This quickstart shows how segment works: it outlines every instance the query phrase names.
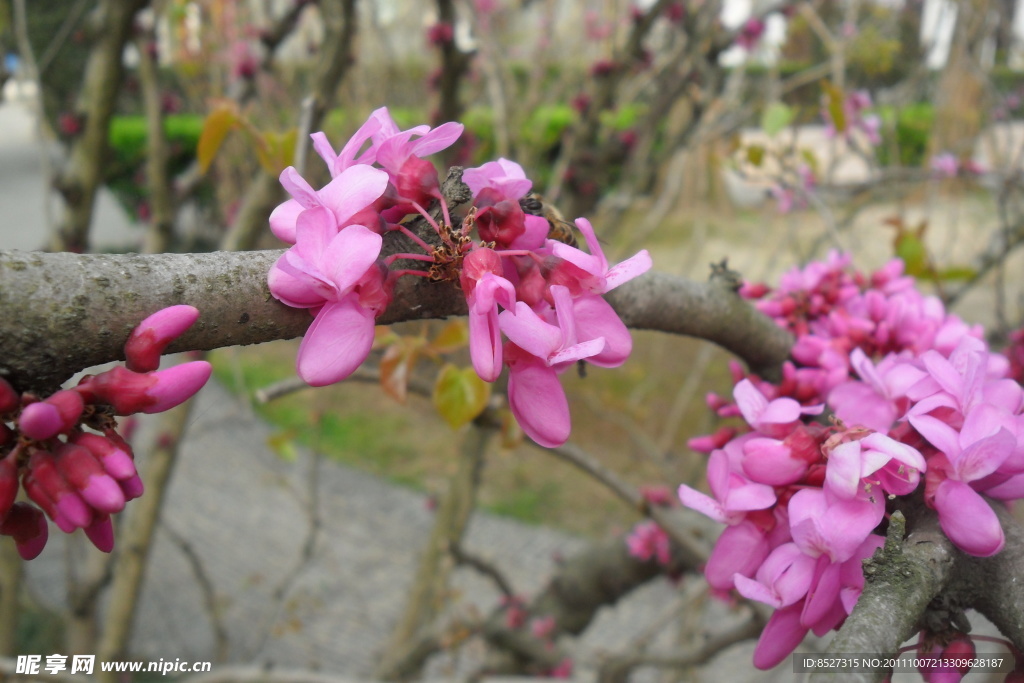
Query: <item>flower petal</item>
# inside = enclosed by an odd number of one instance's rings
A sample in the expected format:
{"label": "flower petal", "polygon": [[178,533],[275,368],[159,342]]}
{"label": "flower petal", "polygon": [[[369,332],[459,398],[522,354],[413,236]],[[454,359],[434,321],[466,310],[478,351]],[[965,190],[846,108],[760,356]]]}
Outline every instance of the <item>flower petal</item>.
{"label": "flower petal", "polygon": [[600,337],[605,339],[604,349],[599,353],[587,359],[589,363],[602,367],[617,367],[623,364],[632,352],[632,338],[628,329],[608,302],[601,297],[585,295],[574,300],[573,307],[577,335],[580,340],[592,339]]}
{"label": "flower petal", "polygon": [[364,361],[370,352],[374,335],[374,317],[372,312],[359,306],[353,294],[337,302],[329,302],[319,312],[300,344],[297,360],[297,371],[301,378],[312,386],[324,386],[344,380]]}
{"label": "flower petal", "polygon": [[1005,539],[998,517],[986,501],[966,483],[948,479],[938,486],[934,501],[941,528],[953,543],[966,553],[980,557],[987,557],[995,554],[1003,548]]}
{"label": "flower petal", "polygon": [[357,284],[379,257],[382,244],[382,236],[361,225],[353,225],[345,228],[331,240],[320,261],[322,271],[334,284],[337,289],[339,297],[344,295]]}
{"label": "flower petal", "polygon": [[607,271],[606,278],[605,292],[609,291],[641,275],[651,269],[653,263],[648,250],[642,250],[630,258],[615,265]]}
{"label": "flower petal", "polygon": [[803,640],[809,629],[801,625],[801,616],[803,609],[802,601],[782,609],[776,610],[768,621],[759,639],[753,655],[753,663],[758,669],[765,670],[773,668],[782,662]]}
{"label": "flower petal", "polygon": [[[683,484],[678,488],[678,495],[681,502],[685,507],[689,508],[701,513],[715,521],[722,523],[728,523],[730,519],[723,507],[717,500],[687,485]],[[729,573],[729,580],[733,576]]]}
{"label": "flower petal", "polygon": [[384,194],[388,184],[388,176],[385,171],[365,165],[356,165],[348,168],[343,171],[322,189],[318,193],[321,204],[331,210],[340,228],[348,224],[351,218],[371,205]]}
{"label": "flower petal", "polygon": [[289,199],[276,207],[269,217],[270,228],[274,235],[284,242],[295,245],[296,237],[296,222],[299,216],[305,209],[300,203],[293,199]]}
{"label": "flower petal", "polygon": [[500,327],[508,339],[527,352],[545,361],[561,346],[562,336],[561,330],[556,326],[546,322],[525,302],[517,301],[514,313],[510,310],[502,311],[499,317]]}
{"label": "flower petal", "polygon": [[568,403],[555,371],[539,362],[514,362],[510,369],[508,384],[509,403],[513,414],[526,434],[540,445],[551,448],[562,445],[569,437],[571,425]]}
{"label": "flower petal", "polygon": [[[736,525],[727,527],[718,538],[705,567],[705,576],[711,588],[722,591],[728,591],[734,587],[733,577],[737,574],[748,577],[753,575],[769,553],[769,544],[765,533],[750,521],[743,521]],[[679,496],[682,500],[682,489]]]}

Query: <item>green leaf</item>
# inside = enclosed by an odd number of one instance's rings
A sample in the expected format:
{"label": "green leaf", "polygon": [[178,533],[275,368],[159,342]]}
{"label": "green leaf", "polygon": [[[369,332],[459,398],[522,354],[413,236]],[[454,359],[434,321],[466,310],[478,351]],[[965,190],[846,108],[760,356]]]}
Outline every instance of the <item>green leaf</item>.
{"label": "green leaf", "polygon": [[292,129],[282,132],[264,132],[260,139],[255,139],[258,160],[262,167],[270,174],[276,176],[290,164],[293,157],[297,138],[297,129]]}
{"label": "green leaf", "polygon": [[282,461],[289,462],[293,462],[297,459],[298,453],[295,443],[297,432],[293,429],[289,429],[272,435],[267,439],[267,444],[271,449]]}
{"label": "green leaf", "polygon": [[491,386],[478,377],[472,367],[459,368],[451,364],[447,364],[441,369],[434,387],[433,402],[439,413],[453,429],[457,429],[470,422],[486,408],[490,396]]}
{"label": "green leaf", "polygon": [[971,280],[977,276],[977,272],[972,268],[965,266],[954,266],[941,270],[937,275],[937,279],[944,281],[952,281]]}
{"label": "green leaf", "polygon": [[895,255],[904,261],[907,274],[914,277],[923,277],[929,275],[928,261],[926,249],[922,240],[912,233],[903,231],[895,240]]}
{"label": "green leaf", "polygon": [[773,102],[764,109],[761,120],[761,127],[768,135],[773,137],[791,124],[795,116],[795,112],[792,108],[785,104],[780,102]]}
{"label": "green leaf", "polygon": [[845,95],[843,90],[829,81],[824,81],[822,85],[826,98],[826,107],[832,120],[836,133],[841,134],[845,133],[847,129],[844,106]]}
{"label": "green leaf", "polygon": [[430,342],[428,346],[427,351],[433,354],[439,354],[450,353],[468,345],[469,341],[468,327],[466,323],[463,319],[455,319],[446,325]]}
{"label": "green leaf", "polygon": [[239,126],[241,122],[234,104],[220,104],[206,117],[197,147],[197,159],[201,173],[205,173],[215,157],[228,133]]}
{"label": "green leaf", "polygon": [[762,145],[748,145],[746,149],[746,155],[748,162],[759,168],[764,161],[765,149]]}

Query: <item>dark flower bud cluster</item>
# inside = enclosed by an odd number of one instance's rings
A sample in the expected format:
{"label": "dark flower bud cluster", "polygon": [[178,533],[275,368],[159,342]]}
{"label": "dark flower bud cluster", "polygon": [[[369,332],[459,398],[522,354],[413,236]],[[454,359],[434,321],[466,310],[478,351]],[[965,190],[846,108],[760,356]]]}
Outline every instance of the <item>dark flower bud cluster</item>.
{"label": "dark flower bud cluster", "polygon": [[[43,399],[29,392],[20,393],[0,377],[0,535],[13,537],[20,555],[26,560],[38,557],[48,538],[47,516],[66,534],[81,528],[96,547],[110,553],[114,542],[111,516],[143,493],[143,485],[136,469],[132,449],[119,432],[115,416],[161,412],[180,404],[198,391],[210,377],[211,367],[206,361],[193,361],[158,371],[160,356],[167,345],[195,322],[199,311],[183,304],[164,309],[146,318],[132,333],[125,347],[126,367],[119,366],[84,378],[73,388],[60,390]],[[21,489],[28,501],[16,501]]]}

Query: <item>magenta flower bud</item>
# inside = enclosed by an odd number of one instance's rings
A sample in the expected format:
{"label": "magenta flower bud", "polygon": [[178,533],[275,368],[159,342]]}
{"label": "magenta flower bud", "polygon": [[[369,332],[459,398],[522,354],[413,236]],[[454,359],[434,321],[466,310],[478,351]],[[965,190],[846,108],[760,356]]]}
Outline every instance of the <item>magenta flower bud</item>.
{"label": "magenta flower bud", "polygon": [[42,402],[53,406],[58,410],[61,422],[60,433],[67,433],[78,424],[85,407],[81,394],[73,390],[61,390],[48,397]]}
{"label": "magenta flower bud", "polygon": [[45,546],[48,536],[48,528],[44,515],[38,508],[26,503],[16,503],[0,523],[0,534],[7,535],[13,537],[19,554],[24,560],[31,560],[38,556]]}
{"label": "magenta flower bud", "polygon": [[117,415],[128,415],[140,412],[151,413],[162,412],[179,404],[197,392],[209,378],[213,368],[205,361],[193,361],[155,372],[137,373],[118,366],[85,380],[76,388],[87,401],[110,404]]}
{"label": "magenta flower bud", "polygon": [[170,409],[190,398],[204,386],[212,372],[212,367],[207,361],[193,361],[171,367],[151,374],[158,382],[146,393],[154,402],[141,411],[149,414],[162,412]]}
{"label": "magenta flower bud", "polygon": [[[54,520],[62,528],[60,517],[71,524],[73,528],[85,527],[92,523],[92,510],[64,478],[58,469],[53,455],[45,451],[37,450],[31,457],[28,464],[29,472],[25,479],[26,490],[30,497],[48,512]],[[46,498],[37,498],[29,483],[37,483]],[[51,510],[46,510],[46,502],[50,503]]]}
{"label": "magenta flower bud", "polygon": [[69,522],[75,528],[82,528],[92,523],[93,515],[91,508],[88,505],[77,493],[69,489],[55,501],[55,505],[57,513]]}
{"label": "magenta flower bud", "polygon": [[17,464],[16,459],[18,451],[16,449],[7,456],[0,460],[0,519],[11,510],[19,489]]}
{"label": "magenta flower bud", "polygon": [[140,497],[144,492],[144,487],[141,478],[137,475],[126,479],[117,481],[124,494],[126,501],[132,500]]}
{"label": "magenta flower bud", "polygon": [[127,368],[135,372],[148,372],[156,370],[159,366],[160,357],[168,344],[178,337],[198,319],[199,311],[190,305],[176,305],[161,310],[149,316],[136,326],[125,345],[126,363]]}
{"label": "magenta flower bud", "polygon": [[17,408],[20,403],[20,396],[7,381],[0,377],[0,413],[8,412]]}
{"label": "magenta flower bud", "polygon": [[3,446],[13,441],[16,436],[16,432],[14,431],[1,421],[0,423],[0,446]]}
{"label": "magenta flower bud", "polygon": [[105,553],[110,553],[114,546],[114,536],[112,522],[108,515],[96,520],[90,526],[83,528],[86,535],[96,548]]}
{"label": "magenta flower bud", "polygon": [[76,489],[83,500],[99,512],[108,513],[118,512],[124,508],[125,500],[122,490],[91,452],[81,446],[72,443],[63,445],[55,453],[56,467],[65,480]]}
{"label": "magenta flower bud", "polygon": [[129,478],[137,474],[132,455],[107,437],[82,432],[72,437],[71,442],[85,448],[99,461],[106,473],[115,479],[120,480]]}
{"label": "magenta flower bud", "polygon": [[18,430],[28,438],[36,440],[45,440],[56,436],[60,431],[63,425],[63,421],[57,407],[52,404],[44,402],[38,402],[26,405],[18,419]]}

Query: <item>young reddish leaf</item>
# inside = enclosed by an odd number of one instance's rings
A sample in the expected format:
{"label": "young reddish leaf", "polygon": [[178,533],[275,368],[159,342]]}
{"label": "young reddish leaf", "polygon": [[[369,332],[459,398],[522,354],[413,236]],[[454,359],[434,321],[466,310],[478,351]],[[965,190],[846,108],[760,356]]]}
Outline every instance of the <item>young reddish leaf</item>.
{"label": "young reddish leaf", "polygon": [[469,341],[468,331],[468,327],[464,319],[456,319],[447,324],[430,342],[425,350],[430,353],[435,354],[442,354],[452,352],[467,346]]}
{"label": "young reddish leaf", "polygon": [[408,381],[425,342],[422,337],[401,337],[397,341],[387,348],[380,363],[381,388],[400,403],[404,404],[407,399],[407,393]]}
{"label": "young reddish leaf", "polygon": [[524,434],[519,424],[510,410],[503,410],[501,422],[501,447],[507,449],[511,449],[520,445],[524,439]]}
{"label": "young reddish leaf", "polygon": [[373,347],[372,348],[376,350],[386,347],[398,342],[401,338],[390,326],[382,325],[375,326]]}
{"label": "young reddish leaf", "polygon": [[434,389],[433,402],[439,413],[453,429],[457,429],[473,420],[486,408],[490,395],[491,385],[481,380],[472,367],[459,368],[447,363],[439,373]]}
{"label": "young reddish leaf", "polygon": [[228,132],[238,127],[241,123],[235,104],[225,103],[219,105],[206,117],[197,146],[197,159],[201,173],[205,174],[220,148]]}

